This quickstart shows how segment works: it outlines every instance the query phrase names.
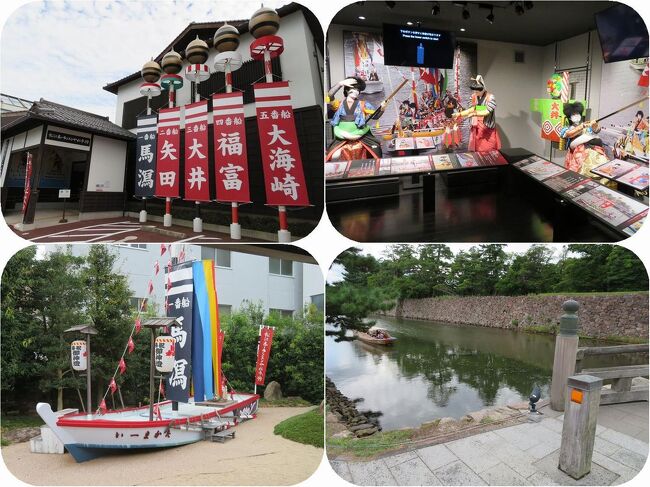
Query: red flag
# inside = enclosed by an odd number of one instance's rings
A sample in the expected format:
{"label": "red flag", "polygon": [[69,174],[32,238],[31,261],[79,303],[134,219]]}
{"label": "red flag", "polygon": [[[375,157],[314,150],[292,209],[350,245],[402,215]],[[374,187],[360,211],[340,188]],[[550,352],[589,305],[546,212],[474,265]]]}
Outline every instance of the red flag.
{"label": "red flag", "polygon": [[165,395],[165,391],[164,382],[162,381],[160,381],[159,388],[159,393],[161,396],[166,397]]}
{"label": "red flag", "polygon": [[120,373],[120,374],[124,374],[126,370],[127,367],[125,362],[124,359],[125,358],[121,358],[118,365]]}
{"label": "red flag", "polygon": [[157,276],[160,270],[160,266],[158,261],[155,261],[154,268],[155,275]]}
{"label": "red flag", "polygon": [[180,186],[179,181],[180,176],[179,172],[180,152],[180,107],[175,108],[161,109],[159,113],[157,145],[157,159],[156,176],[155,195],[159,197],[169,197],[174,198],[179,197],[179,190]]}
{"label": "red flag", "polygon": [[112,395],[113,394],[117,391],[117,385],[114,378],[111,378],[109,385]]}
{"label": "red flag", "polygon": [[264,385],[267,366],[272,344],[273,336],[273,328],[265,326],[261,328],[259,341],[255,374],[255,383],[258,385]]}
{"label": "red flag", "polygon": [[160,250],[160,254],[161,256],[165,254],[165,253],[168,249],[166,244],[161,244]]}
{"label": "red flag", "polygon": [[165,297],[164,306],[166,312],[169,309],[170,305],[168,299],[168,297]]}
{"label": "red flag", "polygon": [[168,275],[167,278],[167,282],[166,289],[169,291],[172,287],[172,283],[170,275]]}
{"label": "red flag", "polygon": [[217,201],[224,202],[250,202],[249,178],[243,98],[243,93],[228,93],[224,94],[213,95],[213,108],[214,152],[216,187],[216,193]]}
{"label": "red flag", "polygon": [[638,82],[638,86],[644,87],[648,87],[649,85],[649,74],[650,69],[648,64],[646,64],[646,66],[643,71]]}
{"label": "red flag", "polygon": [[99,405],[99,409],[102,414],[106,412],[107,410],[106,402],[103,398]]}
{"label": "red flag", "polygon": [[157,420],[162,420],[162,417],[160,409],[158,404],[155,404],[153,408],[153,414],[159,419]]}
{"label": "red flag", "polygon": [[179,253],[178,260],[181,263],[185,261],[185,248],[184,245]]}
{"label": "red flag", "polygon": [[134,351],[135,345],[134,341],[132,339],[130,336],[127,345],[128,349],[128,353],[130,354]]}
{"label": "red flag", "polygon": [[185,200],[196,201],[210,201],[210,190],[208,162],[208,132],[207,101],[201,101],[185,106],[185,194]]}
{"label": "red flag", "polygon": [[172,271],[172,264],[171,259],[169,262],[168,260],[167,269],[168,273],[171,273]]}
{"label": "red flag", "polygon": [[277,82],[273,83],[254,83],[254,89],[258,129],[259,135],[267,204],[273,206],[309,206],[309,201],[296,129],[288,82]]}
{"label": "red flag", "polygon": [[148,294],[151,295],[154,289],[154,286],[152,281],[150,279],[148,286]]}
{"label": "red flag", "polygon": [[433,85],[437,83],[437,78],[431,73],[430,69],[426,68],[419,68],[420,75],[420,79],[429,84]]}
{"label": "red flag", "polygon": [[140,318],[137,318],[135,322],[135,333],[137,334],[140,332],[141,328],[141,322]]}

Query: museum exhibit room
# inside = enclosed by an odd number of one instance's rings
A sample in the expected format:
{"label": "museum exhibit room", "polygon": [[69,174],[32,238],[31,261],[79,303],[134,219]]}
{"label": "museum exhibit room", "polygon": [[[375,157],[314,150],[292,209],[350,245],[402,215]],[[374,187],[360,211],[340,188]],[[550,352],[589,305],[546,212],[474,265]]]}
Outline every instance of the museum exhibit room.
{"label": "museum exhibit room", "polygon": [[356,2],[342,9],[333,19],[327,33],[326,93],[327,113],[325,178],[328,214],[336,229],[355,241],[481,241],[570,242],[620,241],[634,234],[642,226],[648,211],[648,30],[636,10],[617,2],[553,2],[549,1],[467,2],[385,2]]}

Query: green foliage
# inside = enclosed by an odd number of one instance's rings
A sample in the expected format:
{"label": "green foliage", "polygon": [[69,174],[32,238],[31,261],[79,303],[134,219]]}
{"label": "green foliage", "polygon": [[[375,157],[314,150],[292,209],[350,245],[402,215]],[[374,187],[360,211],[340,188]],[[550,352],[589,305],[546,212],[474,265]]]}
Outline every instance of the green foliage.
{"label": "green foliage", "polygon": [[324,426],[323,415],[320,414],[317,408],[307,412],[287,419],[277,424],[274,429],[274,434],[279,435],[285,438],[299,443],[311,445],[322,449],[324,445]]}
{"label": "green foliage", "polygon": [[267,369],[266,382],[276,381],[280,383],[284,396],[299,396],[313,404],[321,401],[323,397],[323,359],[324,353],[323,340],[322,315],[316,312],[314,307],[307,307],[300,316],[284,317],[276,313],[264,317],[259,304],[248,303],[240,309],[222,318],[221,326],[225,333],[222,368],[232,388],[242,391],[252,391],[258,339],[259,325],[263,324],[275,327],[272,348]]}
{"label": "green foliage", "polygon": [[507,270],[501,279],[497,282],[496,287],[497,294],[504,295],[524,295],[537,292],[541,289],[551,289],[557,280],[557,272],[556,265],[552,262],[553,256],[553,250],[547,246],[543,245],[533,245],[523,254],[514,256]]}
{"label": "green foliage", "polygon": [[457,295],[497,295],[497,286],[507,269],[507,255],[502,244],[489,244],[471,248],[467,251],[457,253],[450,270],[450,279]]}
{"label": "green foliage", "polygon": [[416,430],[412,429],[397,430],[377,433],[365,438],[357,438],[353,437],[347,438],[328,438],[327,443],[327,451],[330,459],[343,454],[361,458],[366,458],[402,448],[414,437]]}

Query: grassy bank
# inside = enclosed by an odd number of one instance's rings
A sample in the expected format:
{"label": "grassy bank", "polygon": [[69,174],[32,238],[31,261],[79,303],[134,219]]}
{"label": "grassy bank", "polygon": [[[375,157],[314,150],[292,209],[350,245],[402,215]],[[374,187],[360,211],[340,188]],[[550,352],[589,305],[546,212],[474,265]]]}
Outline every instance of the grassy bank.
{"label": "grassy bank", "polygon": [[415,429],[406,429],[384,432],[380,432],[366,438],[358,438],[354,437],[344,438],[328,438],[327,443],[327,452],[329,458],[335,458],[339,455],[351,455],[355,457],[364,458],[372,457],[380,453],[400,449],[404,444],[409,442],[415,435]]}
{"label": "grassy bank", "polygon": [[261,398],[259,402],[259,407],[308,407],[314,405],[299,397],[284,397],[277,400],[271,401],[266,400],[265,398]]}
{"label": "grassy bank", "polygon": [[40,417],[36,416],[19,415],[15,416],[7,416],[3,415],[0,419],[0,446],[7,446],[15,441],[16,437],[20,430],[27,428],[35,428],[43,425],[43,421]]}
{"label": "grassy bank", "polygon": [[324,445],[324,417],[319,412],[317,407],[307,412],[287,419],[277,424],[274,429],[274,433],[295,442],[311,445],[322,449]]}

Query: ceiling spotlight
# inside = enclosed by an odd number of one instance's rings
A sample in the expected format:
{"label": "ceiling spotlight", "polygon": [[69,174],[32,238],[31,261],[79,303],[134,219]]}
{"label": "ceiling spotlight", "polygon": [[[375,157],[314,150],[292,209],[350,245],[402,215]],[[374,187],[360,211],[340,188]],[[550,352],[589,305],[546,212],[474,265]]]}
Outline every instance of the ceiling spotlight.
{"label": "ceiling spotlight", "polygon": [[358,16],[358,19],[361,20],[366,20],[366,17],[364,16]]}
{"label": "ceiling spotlight", "polygon": [[531,1],[524,1],[524,6],[526,10],[531,10],[533,7],[533,2]]}
{"label": "ceiling spotlight", "polygon": [[412,26],[413,24],[413,22],[411,21],[407,21],[407,25]]}
{"label": "ceiling spotlight", "polygon": [[431,12],[431,13],[433,16],[437,16],[440,12],[440,6],[439,2],[435,2],[433,5]]}
{"label": "ceiling spotlight", "polygon": [[390,9],[393,9],[395,7],[396,3],[395,1],[387,1],[385,2],[386,6]]}
{"label": "ceiling spotlight", "polygon": [[461,28],[459,29],[461,32],[465,32],[467,30],[465,28]]}
{"label": "ceiling spotlight", "polygon": [[524,14],[524,7],[521,3],[517,3],[515,6],[515,10],[516,14],[520,16]]}
{"label": "ceiling spotlight", "polygon": [[462,17],[464,20],[468,20],[470,17],[470,13],[467,7],[464,7],[463,11],[462,12]]}
{"label": "ceiling spotlight", "polygon": [[490,14],[489,13],[486,17],[486,21],[487,21],[491,24],[493,24],[495,19],[494,12],[493,14],[493,9],[491,9]]}

